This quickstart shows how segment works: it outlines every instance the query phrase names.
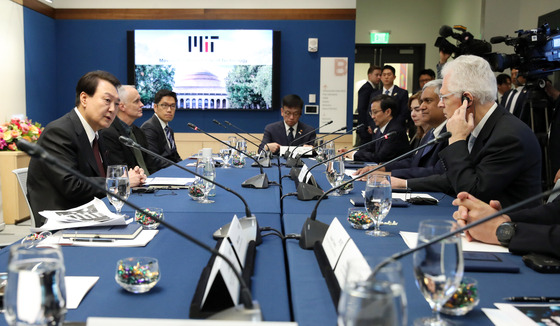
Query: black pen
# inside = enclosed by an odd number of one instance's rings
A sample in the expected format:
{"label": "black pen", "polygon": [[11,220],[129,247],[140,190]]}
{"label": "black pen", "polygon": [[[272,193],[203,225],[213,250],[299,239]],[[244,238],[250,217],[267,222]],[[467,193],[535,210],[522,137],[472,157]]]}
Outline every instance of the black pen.
{"label": "black pen", "polygon": [[510,297],[504,298],[505,301],[516,302],[534,302],[547,303],[551,303],[560,302],[560,297],[556,297],[532,296],[527,296],[523,297]]}
{"label": "black pen", "polygon": [[114,239],[104,238],[73,238],[73,241],[82,242],[114,242]]}

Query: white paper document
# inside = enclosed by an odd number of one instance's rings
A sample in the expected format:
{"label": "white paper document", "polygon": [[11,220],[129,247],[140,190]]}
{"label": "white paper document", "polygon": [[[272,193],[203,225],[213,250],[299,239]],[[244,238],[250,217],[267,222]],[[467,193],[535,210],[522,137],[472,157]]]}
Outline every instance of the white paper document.
{"label": "white paper document", "polygon": [[513,304],[501,303],[495,303],[494,305],[499,309],[482,308],[482,310],[492,322],[495,326],[509,326],[552,325],[556,325],[559,323],[557,317],[554,317],[554,311],[557,311],[558,304],[523,304],[517,303]]}
{"label": "white paper document", "polygon": [[95,285],[99,278],[98,276],[65,276],[66,296],[66,309],[77,309],[82,300],[92,287]]}
{"label": "white paper document", "polygon": [[70,238],[63,238],[61,230],[41,241],[37,246],[38,247],[57,245],[69,246],[98,247],[144,247],[152,240],[159,231],[157,230],[143,230],[133,239],[96,239],[92,238],[91,241],[76,241]]}
{"label": "white paper document", "polygon": [[152,178],[147,178],[145,184],[147,186],[186,186],[192,184],[193,181],[194,183],[195,178],[184,178],[162,177],[154,177]]}
{"label": "white paper document", "polygon": [[428,194],[424,193],[394,193],[393,191],[392,196],[392,198],[395,199],[400,199],[404,201],[406,201],[406,199],[413,198],[425,198],[432,199],[438,202],[439,202],[439,200]]}
{"label": "white paper document", "polygon": [[257,326],[261,325],[270,326],[298,326],[297,322],[282,322],[264,321],[260,322],[250,321],[239,321],[227,320],[223,321],[217,320],[170,319],[130,318],[98,317],[88,317],[86,326],[151,326],[155,325],[162,326],[202,326]]}
{"label": "white paper document", "polygon": [[[508,249],[502,246],[498,245],[487,244],[476,241],[468,242],[465,236],[462,236],[462,251],[488,252],[509,253]],[[412,232],[400,231],[401,236],[409,248],[416,248],[418,233],[416,232]]]}
{"label": "white paper document", "polygon": [[95,197],[93,200],[81,206],[72,209],[55,211],[55,210],[42,211],[38,212],[47,219],[46,223],[42,226],[38,228],[31,228],[32,232],[52,231],[71,228],[75,228],[97,226],[101,226],[126,225],[126,222],[123,215],[118,215],[110,211],[103,201]]}

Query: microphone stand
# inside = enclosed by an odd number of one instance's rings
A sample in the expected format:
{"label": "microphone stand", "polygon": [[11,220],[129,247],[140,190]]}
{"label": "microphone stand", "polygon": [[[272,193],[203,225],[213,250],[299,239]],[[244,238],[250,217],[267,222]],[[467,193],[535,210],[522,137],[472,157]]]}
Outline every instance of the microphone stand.
{"label": "microphone stand", "polygon": [[451,132],[444,132],[434,139],[389,161],[377,166],[373,169],[347,181],[336,187],[330,189],[321,195],[316,204],[309,218],[305,222],[302,228],[299,244],[302,249],[312,249],[316,241],[321,242],[328,228],[328,225],[316,220],[317,210],[320,203],[328,194],[336,190],[345,186],[350,183],[374,172],[385,166],[410,155],[417,151],[429,146],[446,140],[451,136]]}
{"label": "microphone stand", "polygon": [[[245,217],[239,219],[242,228],[255,242],[258,245],[262,243],[262,238],[256,217],[252,214],[246,201],[241,195],[231,189],[220,184],[182,166],[160,155],[141,146],[129,138],[120,135],[119,141],[127,146],[132,147],[156,157],[180,169],[203,179],[237,196],[243,203],[245,207]],[[225,237],[229,230],[230,222],[214,232],[213,239],[220,239]],[[257,230],[252,230],[255,226]]]}
{"label": "microphone stand", "polygon": [[298,137],[291,141],[288,145],[288,150],[284,153],[284,157],[286,160],[286,164],[285,162],[286,167],[295,167],[293,166],[299,167],[304,166],[300,158],[295,159],[289,154],[291,154],[289,150],[291,146],[295,141],[300,139],[317,131],[321,128],[331,124],[333,123],[333,120],[330,120],[330,121],[319,127],[305,134]]}
{"label": "microphone stand", "polygon": [[[261,160],[264,162],[255,162],[251,165],[255,167],[260,165],[257,163],[259,163],[265,168],[270,168],[271,164],[269,156],[265,154],[264,158]],[[256,144],[248,139],[244,137],[240,134],[234,131],[234,134],[241,138],[247,142],[257,147],[257,150],[260,146]],[[213,122],[227,130],[227,127],[225,126],[217,120],[213,118]],[[256,160],[260,161],[260,158]],[[267,143],[265,145],[268,147]]]}
{"label": "microphone stand", "polygon": [[258,164],[260,170],[260,174],[256,176],[252,177],[248,179],[242,183],[242,187],[245,187],[261,189],[265,189],[269,187],[269,181],[267,175],[264,173],[262,165],[254,158],[246,153],[229,144],[206,132],[199,128],[195,125],[189,122],[188,125],[191,128],[196,131],[199,131],[219,142],[231,148],[232,149],[240,152],[254,161]]}
{"label": "microphone stand", "polygon": [[[116,198],[135,210],[140,211],[149,216],[154,220],[168,228],[172,231],[202,248],[223,259],[231,269],[240,284],[240,299],[242,305],[235,306],[219,313],[228,320],[232,320],[235,317],[251,320],[262,320],[262,314],[259,306],[257,302],[253,302],[251,292],[242,277],[236,270],[235,265],[225,256],[218,251],[170,224],[166,221],[159,218],[154,214],[143,209],[117,194],[110,192],[102,186],[94,182],[77,170],[60,163],[50,154],[44,149],[37,144],[33,144],[22,139],[18,139],[17,144],[18,148],[34,158],[41,159],[53,166],[61,169],[76,176],[88,184],[92,187],[104,192],[108,195]],[[192,173],[210,182],[212,181],[195,173]]]}
{"label": "microphone stand", "polygon": [[313,168],[336,159],[349,153],[371,144],[380,140],[387,139],[392,136],[396,134],[396,131],[392,131],[378,138],[353,148],[343,153],[334,156],[323,162],[317,163],[307,170],[303,178],[304,182],[299,182],[297,189],[297,198],[304,201],[313,200],[317,199],[323,195],[323,191],[318,186],[305,182],[307,176]]}
{"label": "microphone stand", "polygon": [[[297,159],[302,159],[300,158],[304,156],[320,147],[332,142],[337,139],[343,136],[356,130],[361,126],[363,126],[363,124],[361,124],[361,125],[343,133],[328,141],[327,141],[320,145],[318,145],[310,149],[303,153],[296,156]],[[292,168],[289,175],[292,180],[297,180],[297,178],[299,174],[300,169],[297,167],[292,167]],[[324,135],[315,139],[315,141],[322,139],[337,132],[341,131],[347,128],[345,126],[333,132]]]}

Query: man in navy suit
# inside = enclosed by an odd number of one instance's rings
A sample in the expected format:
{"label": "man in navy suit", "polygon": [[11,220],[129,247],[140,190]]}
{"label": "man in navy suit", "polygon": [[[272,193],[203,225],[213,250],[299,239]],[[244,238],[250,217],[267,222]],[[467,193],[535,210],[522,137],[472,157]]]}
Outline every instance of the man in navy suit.
{"label": "man in navy suit", "polygon": [[260,150],[268,150],[275,154],[279,152],[281,146],[298,146],[305,145],[312,146],[316,137],[316,133],[312,132],[315,128],[298,121],[302,114],[303,100],[297,95],[291,95],[287,95],[283,98],[282,103],[281,114],[284,120],[268,124],[265,128],[262,142],[259,147]]}
{"label": "man in navy suit", "polygon": [[[111,125],[117,113],[119,101],[117,90],[120,83],[116,77],[106,71],[93,71],[82,76],[78,82],[76,89],[75,108],[60,118],[48,124],[39,139],[38,144],[55,157],[58,162],[76,170],[100,185],[104,186],[107,162],[103,154],[104,150],[102,141],[98,141],[98,131]],[[27,183],[29,200],[37,226],[41,226],[46,219],[38,214],[43,210],[64,210],[77,207],[90,201],[97,197],[101,198],[105,196],[105,192],[95,189],[76,176],[47,164],[40,158],[32,157],[29,166]],[[129,170],[129,177],[131,186],[137,186],[145,181],[145,175],[134,170]]]}
{"label": "man in navy suit", "polygon": [[371,96],[375,90],[376,90],[380,87],[381,71],[381,67],[374,65],[369,67],[367,74],[369,80],[359,89],[358,94],[357,112],[358,116],[358,125],[363,123],[363,127],[357,130],[357,133],[360,139],[360,144],[364,144],[372,140],[372,136],[374,125],[370,115],[370,106]]}
{"label": "man in navy suit", "polygon": [[[419,150],[412,156],[390,164],[378,170],[383,171],[391,171],[392,176],[400,178],[415,178],[444,173],[444,169],[438,156],[439,152],[447,146],[447,141],[432,145]],[[445,125],[446,119],[442,109],[438,107],[439,97],[439,91],[442,84],[442,80],[438,79],[425,84],[420,100],[421,104],[420,108],[426,117],[426,121],[431,127],[430,131],[421,139],[420,146],[440,135],[441,133],[446,131]],[[375,167],[366,167],[359,170],[354,174],[358,175],[364,173]]]}
{"label": "man in navy suit", "polygon": [[[447,129],[452,135],[449,139],[449,145],[439,153],[440,158],[445,170],[444,174],[405,180],[392,177],[392,186],[396,188],[410,188],[414,191],[440,191],[454,196],[461,192],[466,191],[484,201],[497,199],[506,207],[541,192],[541,153],[539,144],[533,132],[522,122],[496,103],[496,79],[487,61],[477,56],[463,55],[446,64],[442,71],[444,78],[440,93],[440,101],[438,105],[442,107],[447,118]],[[537,201],[528,206],[538,205]]]}
{"label": "man in navy suit", "polygon": [[410,116],[408,106],[408,91],[399,87],[393,84],[396,77],[395,72],[395,68],[390,65],[385,65],[382,70],[381,79],[383,86],[372,94],[372,97],[382,94],[387,95],[393,97],[397,104],[395,108],[392,113],[393,118],[399,123],[403,126],[405,126]]}
{"label": "man in navy suit", "polygon": [[[391,136],[387,139],[383,139],[374,142],[355,152],[348,153],[345,156],[357,161],[378,162],[384,162],[392,159],[409,150],[409,144],[407,136],[403,126],[401,125],[393,118],[392,113],[397,104],[393,98],[387,95],[382,94],[372,98],[371,109],[371,115],[377,127],[373,135],[373,140],[377,139],[390,132],[394,131],[397,133]],[[339,150],[342,152],[346,150]]]}
{"label": "man in navy suit", "polygon": [[[142,124],[141,128],[145,135],[148,143],[148,149],[176,163],[182,160],[179,154],[178,154],[173,131],[168,123],[173,120],[176,109],[177,101],[177,96],[175,92],[166,89],[162,89],[156,93],[154,100],[154,116]],[[159,159],[156,164],[158,170],[171,165]]]}

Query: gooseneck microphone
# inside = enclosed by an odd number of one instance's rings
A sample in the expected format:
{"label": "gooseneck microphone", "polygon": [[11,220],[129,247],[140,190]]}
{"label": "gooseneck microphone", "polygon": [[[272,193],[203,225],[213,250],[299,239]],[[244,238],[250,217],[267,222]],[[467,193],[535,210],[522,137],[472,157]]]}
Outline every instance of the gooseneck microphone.
{"label": "gooseneck microphone", "polygon": [[229,126],[234,128],[241,132],[246,134],[250,136],[259,142],[262,142],[262,140],[255,136],[236,126],[232,124],[232,123],[227,120],[225,120],[224,123],[225,123]]}
{"label": "gooseneck microphone", "polygon": [[254,177],[248,179],[242,183],[242,187],[247,187],[251,188],[264,189],[268,188],[269,184],[268,178],[266,174],[263,170],[263,167],[257,160],[247,153],[236,148],[236,147],[229,144],[206,132],[195,125],[189,122],[188,125],[193,130],[201,132],[219,142],[222,144],[227,146],[232,149],[240,152],[254,161],[258,164],[260,170],[260,174]]}
{"label": "gooseneck microphone", "polygon": [[317,186],[306,183],[307,177],[311,170],[318,166],[334,160],[349,153],[357,150],[361,148],[369,145],[378,141],[388,139],[397,133],[396,131],[391,131],[384,135],[368,142],[360,145],[349,150],[345,152],[334,156],[322,162],[317,163],[307,170],[303,178],[304,182],[299,182],[297,189],[297,199],[305,201],[310,200],[314,200],[320,198],[324,192]]}
{"label": "gooseneck microphone", "polygon": [[[320,146],[315,146],[309,150],[304,153],[296,155],[294,158],[293,155],[289,155],[286,159],[285,166],[288,167],[292,167],[292,170],[295,168],[301,167],[303,166],[303,162],[301,161],[301,157],[314,150]],[[323,138],[338,132],[346,129],[346,126],[343,127],[315,139],[315,141]],[[341,135],[340,136],[335,138],[335,139],[340,137],[344,135],[346,132]],[[294,171],[291,171],[290,175],[294,173]]]}
{"label": "gooseneck microphone", "polygon": [[408,156],[426,147],[446,140],[451,136],[451,132],[444,132],[432,140],[389,161],[377,166],[373,169],[364,173],[345,182],[336,187],[331,188],[320,196],[310,216],[305,222],[302,228],[299,244],[302,249],[312,249],[316,241],[321,242],[328,228],[328,225],[316,220],[317,210],[320,203],[328,194],[366,176],[376,171],[385,166]]}
{"label": "gooseneck microphone", "polygon": [[[245,309],[250,310],[262,319],[262,315],[257,303],[253,303],[251,292],[243,279],[236,269],[235,265],[225,256],[218,251],[170,224],[166,221],[159,218],[150,212],[146,211],[117,194],[109,192],[107,189],[91,180],[80,172],[76,170],[58,162],[58,160],[37,144],[30,143],[20,138],[17,142],[18,148],[26,153],[30,156],[40,159],[53,166],[63,170],[76,176],[94,188],[114,197],[123,202],[128,206],[138,211],[142,212],[179,235],[207,251],[223,259],[228,265],[239,282],[241,290],[240,299]],[[190,171],[188,171],[208,181],[214,182]]]}
{"label": "gooseneck microphone", "polygon": [[[259,164],[264,167],[267,168],[271,167],[270,159],[269,159],[268,155],[265,155],[265,158],[264,163],[259,161],[260,162],[255,162],[251,165],[254,166],[259,166]],[[258,150],[259,146],[261,146],[251,141],[237,132],[234,131],[234,134],[241,138],[247,142],[257,147]],[[224,128],[225,129],[229,129],[217,120],[213,118],[213,122],[218,125]],[[268,148],[268,143],[264,145]]]}
{"label": "gooseneck microphone", "polygon": [[373,270],[370,278],[375,278],[376,273],[383,267],[393,260],[397,260],[410,254],[425,248],[450,237],[463,232],[471,228],[486,222],[504,214],[517,210],[532,202],[540,199],[560,191],[560,187],[558,188],[554,188],[539,194],[535,195],[515,204],[494,213],[462,227],[441,235],[429,241],[421,244],[419,242],[415,248],[411,248],[395,254],[381,261]]}
{"label": "gooseneck microphone", "polygon": [[[270,160],[273,155],[268,144],[263,145],[267,147],[266,151],[264,151],[265,155],[263,158],[259,158],[259,162],[265,166],[269,166],[271,165]],[[256,140],[262,143],[263,139],[259,139],[259,138],[234,125],[230,122],[226,120],[224,122],[229,126],[234,128],[250,136]],[[278,161],[278,167],[280,167],[280,162],[279,157],[277,157]],[[264,163],[260,162],[264,160]]]}

